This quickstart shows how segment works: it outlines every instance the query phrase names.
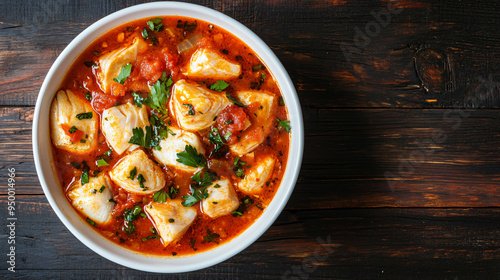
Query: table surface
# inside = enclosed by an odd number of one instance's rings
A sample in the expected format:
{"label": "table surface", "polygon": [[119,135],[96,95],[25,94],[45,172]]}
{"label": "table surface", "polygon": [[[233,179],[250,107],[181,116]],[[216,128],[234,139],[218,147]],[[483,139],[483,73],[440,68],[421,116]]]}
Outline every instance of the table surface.
{"label": "table surface", "polygon": [[[500,213],[500,113],[500,2],[484,0],[398,1],[331,0],[292,1],[288,0],[258,1],[225,0],[221,1],[198,0],[192,2],[213,8],[239,21],[252,30],[266,42],[286,67],[296,87],[303,111],[305,130],[305,151],[299,180],[288,204],[273,226],[256,242],[238,255],[218,265],[191,273],[169,275],[173,279],[237,279],[491,279],[500,277],[500,228],[498,220]],[[4,1],[0,1],[0,122],[1,215],[4,225],[7,215],[7,168],[16,169],[16,274],[6,271],[8,229],[2,225],[1,235],[2,275],[10,277],[45,279],[81,277],[156,279],[162,275],[131,270],[104,259],[79,242],[58,219],[45,198],[35,172],[31,147],[31,128],[38,91],[49,68],[67,44],[86,27],[106,15],[143,1],[78,1],[62,0],[40,1]]]}

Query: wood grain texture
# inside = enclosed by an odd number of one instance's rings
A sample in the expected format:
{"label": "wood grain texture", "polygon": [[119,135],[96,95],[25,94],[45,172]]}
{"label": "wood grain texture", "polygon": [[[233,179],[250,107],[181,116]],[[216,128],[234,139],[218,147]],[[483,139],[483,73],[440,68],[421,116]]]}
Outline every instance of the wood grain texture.
{"label": "wood grain texture", "polygon": [[[338,209],[306,211],[284,211],[272,227],[256,242],[240,254],[214,267],[190,273],[169,275],[168,279],[228,279],[274,279],[300,277],[312,279],[372,279],[376,278],[435,279],[471,279],[483,276],[498,276],[499,232],[495,216],[500,215],[500,209],[455,208],[427,208],[419,209],[382,208],[378,209]],[[114,279],[123,278],[157,279],[165,277],[157,274],[141,272],[120,267],[92,252],[67,231],[53,212],[43,196],[23,196],[18,198],[18,229],[16,238],[18,262],[17,279],[32,279],[34,274],[39,279],[64,279],[76,274],[86,278]],[[4,205],[7,200],[3,195],[0,199]],[[2,228],[1,235],[7,235],[6,229]]]}
{"label": "wood grain texture", "polygon": [[[366,1],[318,0],[300,1],[284,0],[228,1],[197,0],[187,1],[216,9],[247,26],[266,42],[284,65],[295,84],[304,114],[305,136],[304,158],[298,182],[285,210],[271,228],[256,242],[240,254],[212,268],[184,274],[162,275],[131,270],[104,259],[79,242],[62,224],[48,205],[36,176],[31,148],[31,130],[35,102],[43,80],[51,65],[69,42],[92,23],[117,10],[147,1],[135,0],[113,1],[28,0],[24,1],[0,1],[0,177],[6,183],[7,167],[16,168],[18,272],[14,275],[1,268],[0,277],[22,279],[66,279],[76,277],[83,279],[369,279],[499,279],[499,254],[500,158],[500,19],[500,2],[483,0],[471,1],[407,1],[372,0]],[[4,186],[0,191],[0,205],[6,205],[7,191]],[[1,242],[2,262],[6,262],[7,243]],[[5,226],[0,232],[3,241],[8,234]],[[5,220],[7,210],[0,210],[0,217]]]}

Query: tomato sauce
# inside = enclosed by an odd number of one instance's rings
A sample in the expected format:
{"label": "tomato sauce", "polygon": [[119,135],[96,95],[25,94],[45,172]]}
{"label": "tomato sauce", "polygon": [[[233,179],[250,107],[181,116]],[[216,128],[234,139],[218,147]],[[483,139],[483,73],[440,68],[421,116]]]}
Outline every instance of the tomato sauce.
{"label": "tomato sauce", "polygon": [[[230,85],[225,91],[232,94],[238,91],[258,90],[273,94],[280,104],[275,107],[274,118],[281,120],[288,120],[287,110],[282,101],[280,90],[272,75],[251,49],[236,37],[225,30],[206,22],[178,16],[166,16],[162,17],[163,28],[159,31],[147,30],[149,34],[147,50],[139,55],[133,64],[131,73],[124,84],[113,82],[111,86],[111,94],[104,93],[96,77],[96,64],[99,56],[121,47],[135,37],[141,36],[150,18],[132,21],[107,32],[94,42],[76,59],[61,83],[61,90],[69,89],[80,97],[82,102],[89,102],[97,114],[102,114],[103,110],[132,101],[131,91],[145,97],[150,91],[150,87],[161,77],[163,72],[171,76],[174,83],[181,79],[186,79],[208,87],[218,79],[186,77],[185,68],[193,52],[199,47],[205,47],[223,55],[227,59],[242,66],[241,76],[227,81]],[[131,235],[123,230],[124,222],[123,213],[137,205],[142,208],[153,199],[154,194],[146,195],[132,194],[112,182],[113,199],[116,203],[113,212],[113,219],[109,224],[93,226],[95,230],[108,239],[122,246],[141,253],[154,255],[179,256],[207,250],[232,239],[249,227],[263,212],[271,202],[281,182],[288,158],[290,135],[274,119],[272,128],[263,141],[253,152],[253,156],[242,156],[248,167],[265,155],[272,155],[277,159],[272,176],[265,184],[261,193],[249,196],[253,201],[242,216],[225,215],[215,219],[203,214],[199,203],[195,204],[198,214],[193,223],[181,239],[164,247],[160,239],[143,239],[152,235],[153,221],[148,217],[141,216],[134,221],[135,229]],[[82,171],[73,165],[84,163],[88,164],[90,176],[94,176],[101,172],[110,172],[118,162],[126,153],[119,155],[110,148],[101,130],[98,131],[98,147],[91,152],[83,154],[59,149],[53,146],[53,151],[59,179],[65,190],[80,178]],[[256,103],[243,108],[233,105],[226,107],[219,116],[214,126],[219,129],[223,138],[228,133],[232,134],[225,140],[226,144],[236,143],[249,115],[254,113],[261,104]],[[212,171],[231,180],[233,184],[239,180],[233,169],[233,165],[236,155],[230,153],[227,148],[217,157],[208,156],[215,146],[208,142],[207,135],[199,135],[206,149],[205,156]],[[172,187],[179,192],[174,197],[179,198],[190,193],[191,173],[185,172],[162,166],[167,178],[166,190]],[[184,40],[200,33],[201,38],[193,49],[179,53],[176,47]],[[203,241],[208,231],[220,235],[212,242]],[[254,131],[256,140],[263,135],[263,129]],[[107,166],[98,166],[97,161],[102,158],[107,162]],[[236,192],[240,201],[246,196],[235,187]],[[177,125],[175,118],[170,118],[171,125]],[[82,135],[74,135],[76,141],[82,137]],[[149,157],[154,160],[153,156],[146,151]],[[85,221],[87,216],[80,214]]]}

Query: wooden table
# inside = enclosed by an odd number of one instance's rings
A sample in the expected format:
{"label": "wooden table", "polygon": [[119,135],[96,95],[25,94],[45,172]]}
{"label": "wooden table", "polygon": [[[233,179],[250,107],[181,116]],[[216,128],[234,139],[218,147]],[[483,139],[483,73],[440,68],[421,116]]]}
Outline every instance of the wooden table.
{"label": "wooden table", "polygon": [[[187,274],[169,275],[176,279],[491,279],[500,278],[500,222],[500,111],[500,2],[486,0],[398,1],[289,0],[257,1],[228,0],[218,1],[192,1],[216,9],[243,23],[264,40],[284,64],[296,86],[302,107],[306,134],[304,158],[299,180],[287,206],[273,226],[256,242],[242,253],[216,266]],[[53,212],[42,192],[34,167],[31,144],[31,130],[34,107],[38,91],[51,64],[73,38],[92,23],[113,12],[142,1],[78,1],[62,0],[40,1],[4,1],[0,1],[0,144],[2,238],[1,243],[2,276],[37,279],[78,278],[155,279],[161,275],[127,269],[98,256],[70,234]],[[8,168],[15,168],[16,190],[16,274],[7,271],[7,188]]]}

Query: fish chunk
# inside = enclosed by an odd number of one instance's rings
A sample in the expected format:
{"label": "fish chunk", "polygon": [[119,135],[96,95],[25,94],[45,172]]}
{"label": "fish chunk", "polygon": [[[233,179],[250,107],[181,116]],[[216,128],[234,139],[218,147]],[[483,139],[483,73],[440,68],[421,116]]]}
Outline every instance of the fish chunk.
{"label": "fish chunk", "polygon": [[[114,183],[115,183],[124,189],[130,192],[140,194],[150,194],[158,191],[164,187],[166,183],[165,175],[162,169],[150,159],[148,157],[143,150],[137,150],[121,159],[120,162],[110,171],[110,176]],[[141,178],[140,174],[144,179],[142,188],[140,184]],[[136,171],[134,175],[134,170]]]}
{"label": "fish chunk", "polygon": [[133,129],[137,127],[141,127],[146,135],[145,127],[150,125],[147,111],[145,107],[139,108],[136,106],[128,103],[113,107],[112,107],[103,111],[101,121],[102,131],[108,142],[116,153],[121,154],[128,149],[133,150],[137,148],[138,146],[134,144],[130,144],[129,141],[133,134]]}
{"label": "fish chunk", "polygon": [[193,222],[197,214],[197,210],[193,207],[183,207],[180,200],[170,200],[170,201],[163,203],[152,202],[145,206],[145,210],[151,219],[152,217],[156,229],[162,239],[163,245],[165,246],[181,238]]}
{"label": "fish chunk", "polygon": [[[97,145],[98,116],[93,110],[89,103],[75,95],[72,91],[68,90],[64,91],[60,89],[57,93],[51,105],[50,113],[51,135],[52,142],[57,147],[69,151],[82,153],[93,150]],[[82,140],[75,143],[71,143],[71,137],[67,135],[62,125],[72,128],[73,126],[84,133]],[[79,120],[76,116],[83,113],[92,113],[92,118]]]}
{"label": "fish chunk", "polygon": [[227,178],[221,177],[221,179],[212,183],[212,185],[207,188],[208,197],[203,199],[202,204],[203,212],[212,218],[216,218],[220,216],[226,215],[237,209],[239,207],[239,203],[238,198],[232,184]]}
{"label": "fish chunk", "polygon": [[196,50],[191,57],[188,67],[186,75],[190,77],[208,78],[225,79],[237,77],[241,74],[241,66],[238,64],[232,63],[224,58],[220,55],[208,49],[204,48],[199,48],[201,49]]}
{"label": "fish chunk", "polygon": [[[263,141],[270,131],[273,123],[274,117],[275,98],[272,94],[256,91],[241,91],[236,93],[236,97],[245,105],[249,105],[253,103],[257,103],[260,104],[254,114],[249,114],[252,125],[241,134],[240,141],[230,146],[231,151],[232,151],[240,156],[247,154],[259,146]],[[258,138],[254,136],[258,134]]]}
{"label": "fish chunk", "polygon": [[70,199],[73,206],[93,221],[99,224],[106,224],[112,219],[112,211],[116,203],[109,201],[113,196],[109,178],[106,174],[102,173],[95,177],[90,177],[88,183],[82,185],[80,180],[74,183],[70,187],[67,194]]}
{"label": "fish chunk", "polygon": [[139,53],[143,50],[147,48],[146,42],[139,37],[136,37],[130,46],[120,48],[100,56],[98,59],[99,67],[97,73],[97,78],[100,84],[101,88],[105,93],[110,94],[110,87],[113,82],[114,78],[118,77],[121,71],[121,68],[129,63],[132,63],[136,61],[137,55]]}
{"label": "fish chunk", "polygon": [[227,106],[231,103],[225,95],[219,93],[191,83],[186,82],[185,80],[179,80],[173,85],[172,96],[169,104],[170,108],[178,122],[179,126],[183,129],[191,131],[198,131],[209,127],[215,123],[216,116]]}
{"label": "fish chunk", "polygon": [[266,158],[256,160],[256,162],[251,168],[246,171],[245,176],[237,185],[240,191],[251,194],[260,192],[264,183],[268,181],[273,173],[274,168],[275,164],[275,158],[271,156],[264,157]]}
{"label": "fish chunk", "polygon": [[202,143],[196,134],[183,130],[174,127],[170,127],[171,131],[176,135],[169,134],[168,137],[160,141],[159,146],[162,148],[159,150],[153,148],[153,154],[156,159],[163,164],[172,167],[185,171],[190,172],[195,172],[200,168],[191,167],[177,161],[177,153],[182,153],[185,149],[186,145],[190,145],[194,147],[198,153],[204,154],[205,152]]}

